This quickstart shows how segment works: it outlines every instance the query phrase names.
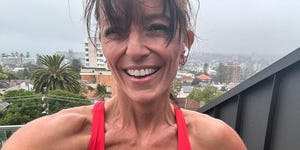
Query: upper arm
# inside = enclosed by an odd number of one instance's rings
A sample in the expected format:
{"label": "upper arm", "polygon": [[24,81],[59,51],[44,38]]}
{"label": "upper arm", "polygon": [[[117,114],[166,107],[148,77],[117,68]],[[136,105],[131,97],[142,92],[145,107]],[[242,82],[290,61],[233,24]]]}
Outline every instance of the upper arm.
{"label": "upper arm", "polygon": [[24,150],[47,149],[53,149],[53,147],[60,148],[64,145],[66,145],[62,143],[75,143],[79,140],[89,139],[88,132],[89,128],[87,124],[88,120],[80,114],[76,113],[59,113],[57,114],[43,117],[30,122],[21,128],[16,131],[7,141],[3,146],[3,150],[12,150],[16,149],[16,150],[20,149]]}
{"label": "upper arm", "polygon": [[215,128],[216,128],[214,135],[215,136],[214,138],[216,141],[216,143],[220,143],[216,145],[217,149],[232,150],[232,149],[239,150],[245,150],[246,148],[242,140],[238,134],[230,127],[222,121],[218,120],[219,123],[218,124]]}
{"label": "upper arm", "polygon": [[230,150],[234,149],[235,150],[242,150],[246,149],[246,148],[243,142],[237,133],[230,127],[227,124],[220,120],[210,117],[210,116],[197,113],[193,113],[192,115],[187,115],[187,121],[189,134],[191,143],[192,149],[215,149]]}

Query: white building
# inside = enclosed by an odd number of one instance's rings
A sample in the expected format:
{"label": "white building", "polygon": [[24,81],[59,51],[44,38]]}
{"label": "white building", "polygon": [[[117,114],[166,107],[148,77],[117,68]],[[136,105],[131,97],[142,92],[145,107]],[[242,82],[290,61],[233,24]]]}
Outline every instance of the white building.
{"label": "white building", "polygon": [[105,56],[104,58],[103,52],[99,39],[92,38],[88,38],[86,42],[85,43],[85,67],[100,68],[107,68],[106,61]]}

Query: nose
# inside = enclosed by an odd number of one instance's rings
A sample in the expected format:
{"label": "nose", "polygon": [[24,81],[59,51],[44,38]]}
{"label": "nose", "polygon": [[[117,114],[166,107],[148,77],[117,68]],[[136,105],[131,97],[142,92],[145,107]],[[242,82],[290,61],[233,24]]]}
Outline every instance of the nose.
{"label": "nose", "polygon": [[128,39],[127,47],[126,51],[126,55],[132,59],[134,61],[139,61],[143,59],[149,55],[150,53],[150,51],[145,44],[145,38],[142,32],[136,29],[132,28],[132,29],[129,34]]}

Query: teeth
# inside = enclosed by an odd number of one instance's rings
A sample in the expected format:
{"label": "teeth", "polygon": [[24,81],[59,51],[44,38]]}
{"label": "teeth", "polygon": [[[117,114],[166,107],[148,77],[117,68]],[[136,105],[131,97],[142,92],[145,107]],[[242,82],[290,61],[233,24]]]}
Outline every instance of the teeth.
{"label": "teeth", "polygon": [[136,69],[131,69],[127,70],[127,73],[132,76],[138,76],[136,77],[146,76],[151,74],[155,72],[156,70],[152,68],[148,69],[138,69],[140,70]]}

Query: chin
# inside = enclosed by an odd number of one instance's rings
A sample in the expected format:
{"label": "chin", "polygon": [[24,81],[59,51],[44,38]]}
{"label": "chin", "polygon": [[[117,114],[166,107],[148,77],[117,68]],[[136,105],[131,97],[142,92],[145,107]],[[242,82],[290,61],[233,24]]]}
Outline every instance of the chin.
{"label": "chin", "polygon": [[148,92],[131,92],[135,94],[129,95],[128,94],[129,99],[134,102],[142,104],[147,104],[152,103],[159,100],[160,101],[162,100],[163,96],[158,96],[162,94],[158,94],[154,92],[150,92],[150,91]]}

